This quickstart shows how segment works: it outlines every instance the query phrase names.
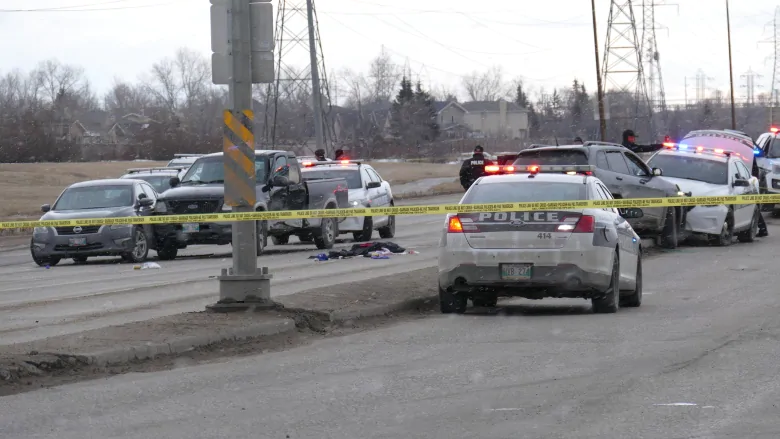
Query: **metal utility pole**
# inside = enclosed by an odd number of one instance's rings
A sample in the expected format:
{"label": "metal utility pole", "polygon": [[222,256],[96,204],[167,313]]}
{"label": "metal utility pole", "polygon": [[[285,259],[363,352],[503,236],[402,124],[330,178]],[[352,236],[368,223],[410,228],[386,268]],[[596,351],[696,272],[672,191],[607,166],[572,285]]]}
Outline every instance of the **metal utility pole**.
{"label": "metal utility pole", "polygon": [[323,148],[329,151],[336,138],[330,118],[332,102],[321,37],[319,30],[315,0],[278,0],[278,8],[276,20],[276,41],[277,61],[276,76],[273,84],[269,84],[266,94],[264,136],[266,142],[272,145],[277,143],[280,125],[289,123],[281,112],[284,104],[297,105],[304,99],[311,99],[311,106],[306,108],[295,108],[296,112],[306,112],[305,124],[295,123],[297,127],[303,126],[303,131],[298,134],[309,139],[313,127],[315,148]]}
{"label": "metal utility pole", "polygon": [[604,88],[602,82],[598,43],[597,23],[596,16],[595,0],[591,0],[592,6],[592,16],[594,40],[594,49],[596,66],[598,97],[598,107],[600,126],[600,135],[601,141],[607,141],[607,128],[605,116],[604,99]]}
{"label": "metal utility pole", "polygon": [[[224,184],[224,203],[235,213],[249,213],[255,211],[256,197],[254,118],[252,107],[252,84],[272,81],[273,77],[272,5],[268,1],[256,0],[211,0],[212,50],[212,62],[213,80],[214,84],[227,84],[229,89],[228,109],[224,110],[223,151],[225,179]],[[263,308],[273,305],[270,299],[270,276],[267,268],[257,269],[258,246],[264,245],[262,221],[239,221],[232,224],[233,268],[223,270],[219,277],[220,291],[220,301],[207,309],[220,312]]]}
{"label": "metal utility pole", "polygon": [[736,125],[735,97],[734,86],[733,63],[732,53],[731,38],[730,20],[729,5],[729,0],[725,0],[726,6],[727,32],[728,44],[729,62],[730,84],[731,112],[732,125],[732,129],[736,130],[737,126]]}
{"label": "metal utility pole", "polygon": [[648,126],[653,133],[652,109],[646,87],[640,44],[638,38],[632,0],[611,0],[606,43],[603,66],[603,77],[605,88],[610,84],[619,92],[632,95],[635,102],[635,108],[633,117],[635,129],[640,116],[640,107],[646,107]]}

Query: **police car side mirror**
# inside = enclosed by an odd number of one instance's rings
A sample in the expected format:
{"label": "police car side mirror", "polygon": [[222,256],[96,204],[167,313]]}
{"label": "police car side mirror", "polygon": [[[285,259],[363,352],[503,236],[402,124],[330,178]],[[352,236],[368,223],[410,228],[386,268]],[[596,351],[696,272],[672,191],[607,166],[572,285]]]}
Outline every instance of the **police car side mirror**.
{"label": "police car side mirror", "polygon": [[741,179],[735,179],[732,185],[734,187],[748,187],[751,185],[750,184],[749,180]]}
{"label": "police car side mirror", "polygon": [[378,188],[382,187],[380,182],[368,182],[366,186],[367,189]]}
{"label": "police car side mirror", "polygon": [[642,218],[644,215],[642,209],[636,208],[628,208],[619,210],[620,216],[626,219],[633,219]]}
{"label": "police car side mirror", "polygon": [[171,179],[170,177],[169,184],[171,188],[173,188],[177,187],[180,183],[180,181],[179,177],[172,177]]}
{"label": "police car side mirror", "polygon": [[652,175],[655,176],[662,176],[663,174],[662,169],[660,168],[653,168],[652,171]]}
{"label": "police car side mirror", "polygon": [[50,211],[51,210],[51,206],[49,204],[45,204],[41,206],[41,211],[44,213],[46,213]]}

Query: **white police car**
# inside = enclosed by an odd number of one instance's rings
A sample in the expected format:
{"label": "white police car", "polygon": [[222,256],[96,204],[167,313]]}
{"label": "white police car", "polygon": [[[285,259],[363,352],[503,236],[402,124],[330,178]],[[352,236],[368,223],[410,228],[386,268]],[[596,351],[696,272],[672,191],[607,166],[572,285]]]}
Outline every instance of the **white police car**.
{"label": "white police car", "polygon": [[[756,159],[759,175],[760,193],[780,194],[780,140],[778,140],[778,133],[780,129],[776,127],[771,127],[770,132],[760,135],[756,141]],[[767,210],[771,210],[774,216],[780,216],[780,205],[767,205]]]}
{"label": "white police car", "polygon": [[[758,180],[752,177],[748,167],[743,160],[732,151],[685,144],[675,144],[669,143],[664,150],[659,151],[648,160],[648,165],[662,170],[664,178],[678,185],[682,191],[694,196],[721,196],[750,195],[758,193]],[[730,245],[735,234],[740,242],[753,242],[758,232],[760,213],[759,207],[755,204],[725,205],[697,206],[687,212],[685,231],[706,235],[713,244],[724,246]]]}
{"label": "white police car", "polygon": [[[642,299],[642,275],[641,240],[625,219],[642,217],[641,209],[624,209],[621,214],[615,208],[580,208],[549,211],[460,213],[448,215],[440,242],[438,274],[440,305],[442,313],[464,313],[470,298],[475,306],[495,306],[498,296],[538,299],[547,297],[591,299],[595,313],[615,313],[620,306],[640,307]],[[580,174],[593,171],[593,166],[532,166],[515,174],[482,177],[476,181],[461,199],[460,204],[593,200],[612,200],[610,192],[598,178]]]}
{"label": "white police car", "polygon": [[[331,178],[343,178],[347,181],[349,202],[351,206],[356,208],[371,207],[389,207],[394,205],[392,191],[388,182],[383,180],[377,171],[371,166],[355,160],[340,160],[338,161],[302,161],[302,180],[311,180]],[[386,216],[348,217],[339,222],[338,228],[340,234],[351,233],[356,241],[370,241],[374,230],[378,231],[381,238],[386,239],[393,238],[395,234],[395,215]]]}

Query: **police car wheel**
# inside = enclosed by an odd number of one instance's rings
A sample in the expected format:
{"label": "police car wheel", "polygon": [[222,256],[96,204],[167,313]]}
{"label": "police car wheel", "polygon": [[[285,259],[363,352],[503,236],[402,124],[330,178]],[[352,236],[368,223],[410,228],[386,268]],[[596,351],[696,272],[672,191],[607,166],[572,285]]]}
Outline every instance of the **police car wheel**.
{"label": "police car wheel", "polygon": [[360,242],[366,242],[371,240],[373,232],[373,217],[365,217],[364,219],[362,231],[353,233],[353,237],[355,241]]}
{"label": "police car wheel", "polygon": [[754,242],[758,234],[759,224],[760,209],[757,206],[754,210],[754,214],[751,220],[749,229],[744,231],[737,234],[737,237],[740,242],[749,243]]}
{"label": "police car wheel", "polygon": [[619,310],[620,302],[619,280],[620,278],[620,263],[617,250],[613,256],[612,270],[609,287],[607,289],[604,296],[592,299],[592,304],[593,312],[598,314],[609,313],[615,313]]}
{"label": "police car wheel", "polygon": [[721,234],[717,235],[710,235],[709,238],[710,243],[717,246],[730,246],[733,241],[733,227],[734,222],[733,217],[733,212],[729,211],[729,212],[722,226]]}
{"label": "police car wheel", "polygon": [[678,234],[677,213],[676,208],[669,208],[666,215],[663,229],[659,238],[659,243],[661,247],[669,249],[676,249],[678,245]]}
{"label": "police car wheel", "polygon": [[466,311],[468,303],[468,297],[464,294],[455,293],[449,290],[442,289],[440,285],[439,289],[440,311],[444,314],[462,314]]}
{"label": "police car wheel", "polygon": [[392,215],[388,217],[388,222],[386,226],[378,229],[379,234],[382,239],[388,239],[393,238],[395,234],[395,230],[396,220],[395,216]]}
{"label": "police car wheel", "polygon": [[621,307],[637,307],[641,306],[642,300],[642,290],[643,286],[642,271],[642,257],[640,252],[637,259],[636,277],[636,281],[634,289],[630,295],[625,296],[621,297],[620,304]]}

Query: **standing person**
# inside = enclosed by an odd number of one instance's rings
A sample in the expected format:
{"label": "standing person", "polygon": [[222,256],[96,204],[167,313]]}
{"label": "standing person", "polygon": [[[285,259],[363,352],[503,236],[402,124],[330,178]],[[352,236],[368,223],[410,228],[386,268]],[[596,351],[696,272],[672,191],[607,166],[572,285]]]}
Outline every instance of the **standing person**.
{"label": "standing person", "polygon": [[334,154],[334,160],[339,160],[346,159],[346,157],[344,155],[344,151],[341,149],[337,149]]}
{"label": "standing person", "polygon": [[628,149],[635,153],[645,153],[658,151],[664,147],[662,143],[656,144],[643,145],[639,145],[635,142],[637,137],[633,130],[628,129],[623,132],[622,139],[622,145]]}
{"label": "standing person", "polygon": [[485,166],[492,165],[491,161],[486,159],[484,155],[484,150],[481,145],[477,145],[474,149],[472,157],[463,161],[459,174],[460,178],[460,182],[464,189],[466,190],[479,178],[485,174]]}
{"label": "standing person", "polygon": [[[768,229],[763,216],[761,212],[761,205],[759,205],[759,220],[758,224],[759,228],[758,232],[756,236],[759,237],[764,237],[768,236]],[[757,161],[754,157],[753,164],[751,171],[753,177],[757,177],[759,184],[759,194],[761,191],[761,176],[760,170],[757,164]]]}
{"label": "standing person", "polygon": [[324,149],[317,149],[315,152],[315,156],[318,162],[319,161],[327,161],[326,156],[325,158],[325,153]]}

